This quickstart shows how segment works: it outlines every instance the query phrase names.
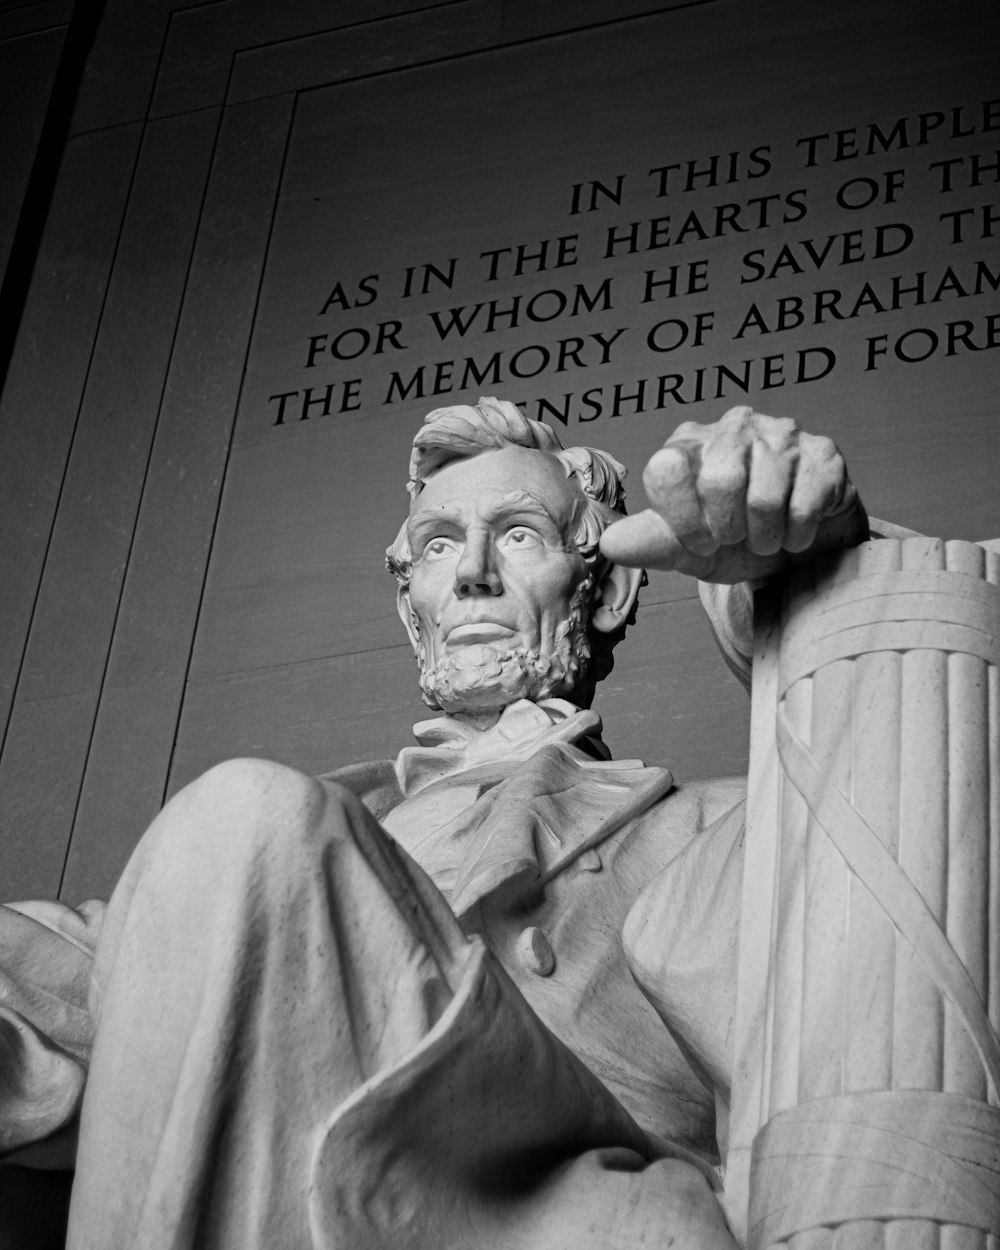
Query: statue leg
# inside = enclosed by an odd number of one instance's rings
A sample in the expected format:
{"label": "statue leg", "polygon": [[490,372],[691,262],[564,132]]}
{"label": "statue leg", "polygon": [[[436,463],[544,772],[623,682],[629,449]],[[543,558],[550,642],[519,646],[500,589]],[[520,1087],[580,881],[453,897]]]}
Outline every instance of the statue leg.
{"label": "statue leg", "polygon": [[352,794],[278,765],[248,759],[218,766],[170,801],[140,843],[112,899],[95,961],[92,1003],[99,1024],[83,1112],[69,1245],[77,1250],[112,1250],[120,1246],[308,1246],[306,1193],[315,1131],[323,1118],[374,1072],[389,1066],[421,1040],[445,1007],[470,948],[444,901],[423,874],[403,858]]}
{"label": "statue leg", "polygon": [[688,1250],[734,1250],[717,1202],[701,1172],[677,1158],[654,1158],[643,1132],[591,1072],[543,1026],[480,940],[467,941],[439,892],[349,792],[262,761],[236,761],[213,770],[170,802],[140,844],[112,900],[98,949],[92,990],[98,1032],[82,1116],[78,1169],[70,1219],[69,1250],[396,1250],[606,1250],[632,1244],[676,1244]]}

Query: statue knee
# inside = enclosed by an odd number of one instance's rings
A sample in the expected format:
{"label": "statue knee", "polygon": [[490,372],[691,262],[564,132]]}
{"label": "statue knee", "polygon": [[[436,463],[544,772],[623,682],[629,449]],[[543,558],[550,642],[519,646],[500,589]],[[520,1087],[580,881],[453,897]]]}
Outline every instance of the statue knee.
{"label": "statue knee", "polygon": [[221,852],[235,861],[246,855],[256,855],[273,844],[289,845],[312,836],[322,820],[328,801],[321,783],[295,769],[265,759],[239,758],[216,764],[172,798],[150,831],[159,835],[156,840],[176,852],[216,856]]}
{"label": "statue knee", "polygon": [[232,806],[249,804],[256,808],[262,804],[297,805],[308,802],[323,789],[314,778],[292,767],[264,758],[245,757],[228,759],[210,768],[187,787],[187,791],[196,793],[201,801],[220,802]]}
{"label": "statue knee", "polygon": [[357,798],[347,790],[272,761],[244,757],[217,764],[172,797],[140,843],[122,880],[128,893],[142,880],[159,883],[179,893],[218,901],[224,894],[245,892],[251,882],[267,882],[267,889],[279,891],[317,873],[320,862],[328,864],[330,847],[354,842],[359,820],[371,820]]}

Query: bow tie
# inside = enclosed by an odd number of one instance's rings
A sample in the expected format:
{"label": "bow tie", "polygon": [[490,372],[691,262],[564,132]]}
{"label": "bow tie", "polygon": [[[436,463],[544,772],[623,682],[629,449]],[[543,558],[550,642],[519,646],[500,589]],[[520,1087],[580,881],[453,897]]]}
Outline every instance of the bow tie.
{"label": "bow tie", "polygon": [[597,713],[580,709],[568,701],[556,698],[536,703],[523,699],[509,705],[491,728],[484,731],[458,719],[445,716],[414,725],[414,735],[419,745],[402,749],[395,762],[395,772],[402,794],[409,797],[451,774],[501,763],[527,759],[542,747],[553,744],[575,745],[593,758],[607,760],[610,754],[600,738],[602,723]]}

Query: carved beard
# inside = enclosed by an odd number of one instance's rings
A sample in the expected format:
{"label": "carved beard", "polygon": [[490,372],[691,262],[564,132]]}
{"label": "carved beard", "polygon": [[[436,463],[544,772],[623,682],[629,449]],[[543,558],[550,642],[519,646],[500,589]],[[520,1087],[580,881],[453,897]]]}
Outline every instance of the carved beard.
{"label": "carved beard", "polygon": [[520,699],[536,702],[547,697],[568,697],[584,682],[591,655],[586,623],[588,618],[593,580],[588,577],[574,592],[566,619],[557,628],[553,646],[549,652],[526,648],[507,650],[486,644],[476,644],[463,648],[429,668],[422,649],[417,655],[424,703],[450,714],[468,711],[482,711],[503,707]]}

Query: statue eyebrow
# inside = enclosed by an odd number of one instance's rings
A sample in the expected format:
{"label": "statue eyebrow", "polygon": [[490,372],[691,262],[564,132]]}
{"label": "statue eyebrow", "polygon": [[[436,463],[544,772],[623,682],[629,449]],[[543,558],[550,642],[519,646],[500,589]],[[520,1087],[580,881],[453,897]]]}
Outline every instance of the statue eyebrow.
{"label": "statue eyebrow", "polygon": [[[483,519],[490,523],[516,516],[536,516],[547,521],[556,529],[560,528],[559,520],[552,510],[540,499],[524,491],[516,491],[502,497],[482,511]],[[411,517],[408,524],[408,532],[412,543],[433,535],[442,525],[452,525],[461,529],[466,521],[461,508],[445,505],[440,507],[422,510]]]}
{"label": "statue eyebrow", "polygon": [[524,491],[517,491],[502,497],[494,504],[484,510],[483,516],[490,522],[517,514],[538,515],[559,529],[559,522],[553,511],[540,499]]}
{"label": "statue eyebrow", "polygon": [[407,524],[407,531],[411,543],[430,536],[443,524],[460,527],[462,523],[461,509],[447,505],[439,508],[427,509],[418,512],[410,518]]}

